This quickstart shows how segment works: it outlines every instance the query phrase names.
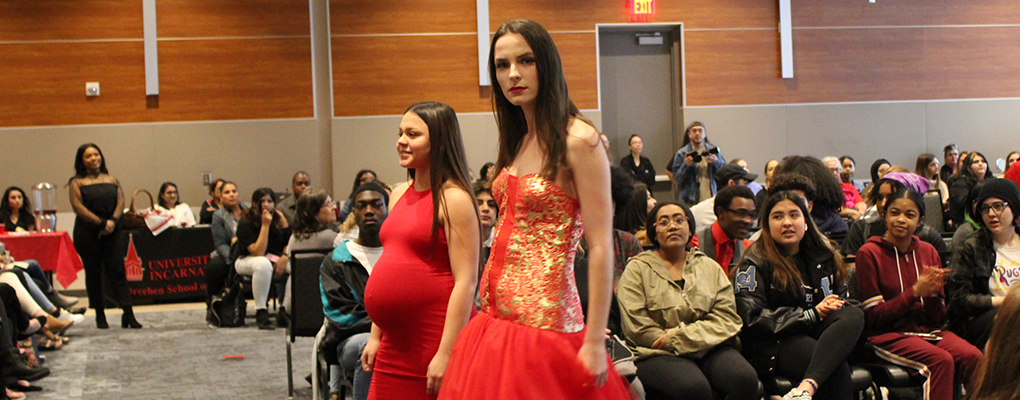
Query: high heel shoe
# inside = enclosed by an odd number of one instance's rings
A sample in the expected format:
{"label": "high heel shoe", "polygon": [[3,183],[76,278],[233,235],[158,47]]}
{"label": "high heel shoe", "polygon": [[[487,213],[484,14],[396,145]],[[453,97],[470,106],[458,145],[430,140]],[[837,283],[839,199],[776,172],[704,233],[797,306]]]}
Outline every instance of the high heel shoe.
{"label": "high heel shoe", "polygon": [[108,323],[106,318],[104,309],[95,309],[96,315],[95,320],[97,329],[108,329],[109,327]]}
{"label": "high heel shoe", "polygon": [[134,329],[141,329],[144,327],[135,319],[132,308],[125,308],[122,317],[122,328],[127,329],[127,328]]}
{"label": "high heel shoe", "polygon": [[63,335],[68,328],[74,324],[74,321],[63,321],[51,315],[47,314],[46,317],[46,323],[44,327],[45,328],[59,335]]}

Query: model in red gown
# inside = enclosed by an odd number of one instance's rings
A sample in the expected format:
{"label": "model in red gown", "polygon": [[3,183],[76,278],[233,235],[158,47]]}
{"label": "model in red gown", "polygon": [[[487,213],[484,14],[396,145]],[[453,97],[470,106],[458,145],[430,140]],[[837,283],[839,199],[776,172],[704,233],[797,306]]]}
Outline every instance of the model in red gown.
{"label": "model in red gown", "polygon": [[447,307],[454,284],[446,238],[442,225],[438,229],[438,238],[434,244],[432,238],[433,207],[431,190],[417,191],[412,183],[395,205],[381,228],[380,237],[384,252],[375,265],[365,288],[365,306],[373,322],[382,332],[380,344],[376,355],[369,395],[369,399],[425,399],[436,398],[426,394],[427,381],[426,374],[430,362],[437,353],[443,332]]}
{"label": "model in red gown", "polygon": [[584,341],[584,319],[574,279],[573,268],[576,248],[582,234],[579,202],[551,181],[538,174],[531,174],[518,177],[508,174],[504,169],[494,181],[492,190],[502,215],[497,227],[491,254],[481,278],[482,313],[473,318],[461,332],[452,352],[440,393],[439,399],[628,399],[624,383],[610,365],[606,384],[600,388],[594,385],[595,378],[576,356]]}

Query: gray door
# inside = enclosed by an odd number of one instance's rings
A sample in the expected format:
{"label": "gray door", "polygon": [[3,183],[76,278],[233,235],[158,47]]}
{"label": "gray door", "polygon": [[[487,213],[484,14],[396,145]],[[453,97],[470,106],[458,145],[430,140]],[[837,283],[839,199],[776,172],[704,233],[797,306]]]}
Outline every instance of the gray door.
{"label": "gray door", "polygon": [[[679,60],[678,29],[674,27],[637,27],[599,27],[599,64],[602,129],[610,143],[610,154],[614,162],[618,164],[620,159],[629,154],[628,141],[632,133],[641,136],[644,144],[643,155],[651,160],[657,175],[667,174],[665,167],[679,145],[674,127],[680,125],[679,88]],[[659,200],[674,200],[672,185],[668,182],[657,182],[652,194]],[[663,36],[663,45],[639,45],[637,35],[644,35],[657,32]]]}

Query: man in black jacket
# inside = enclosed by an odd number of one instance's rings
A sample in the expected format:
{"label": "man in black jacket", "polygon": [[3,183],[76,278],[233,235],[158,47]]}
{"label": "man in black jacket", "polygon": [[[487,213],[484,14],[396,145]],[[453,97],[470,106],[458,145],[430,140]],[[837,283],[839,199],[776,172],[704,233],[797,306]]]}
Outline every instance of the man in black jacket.
{"label": "man in black jacket", "polygon": [[362,368],[360,362],[361,354],[368,340],[372,322],[367,313],[364,302],[364,291],[370,272],[383,251],[379,236],[380,228],[387,214],[388,195],[381,186],[373,182],[362,185],[352,195],[352,208],[359,231],[359,237],[353,241],[347,240],[338,245],[330,257],[325,260],[321,267],[320,283],[324,312],[329,322],[326,335],[319,349],[330,358],[331,369],[330,386],[335,397],[344,373],[353,370],[354,399],[367,399],[371,373]]}

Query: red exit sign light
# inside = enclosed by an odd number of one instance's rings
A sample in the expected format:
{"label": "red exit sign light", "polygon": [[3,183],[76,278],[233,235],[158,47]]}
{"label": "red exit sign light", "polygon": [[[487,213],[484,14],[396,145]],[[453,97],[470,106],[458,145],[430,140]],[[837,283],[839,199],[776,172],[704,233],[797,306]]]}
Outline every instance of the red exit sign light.
{"label": "red exit sign light", "polygon": [[655,11],[655,0],[629,0],[630,12],[632,16],[647,16],[654,15]]}

